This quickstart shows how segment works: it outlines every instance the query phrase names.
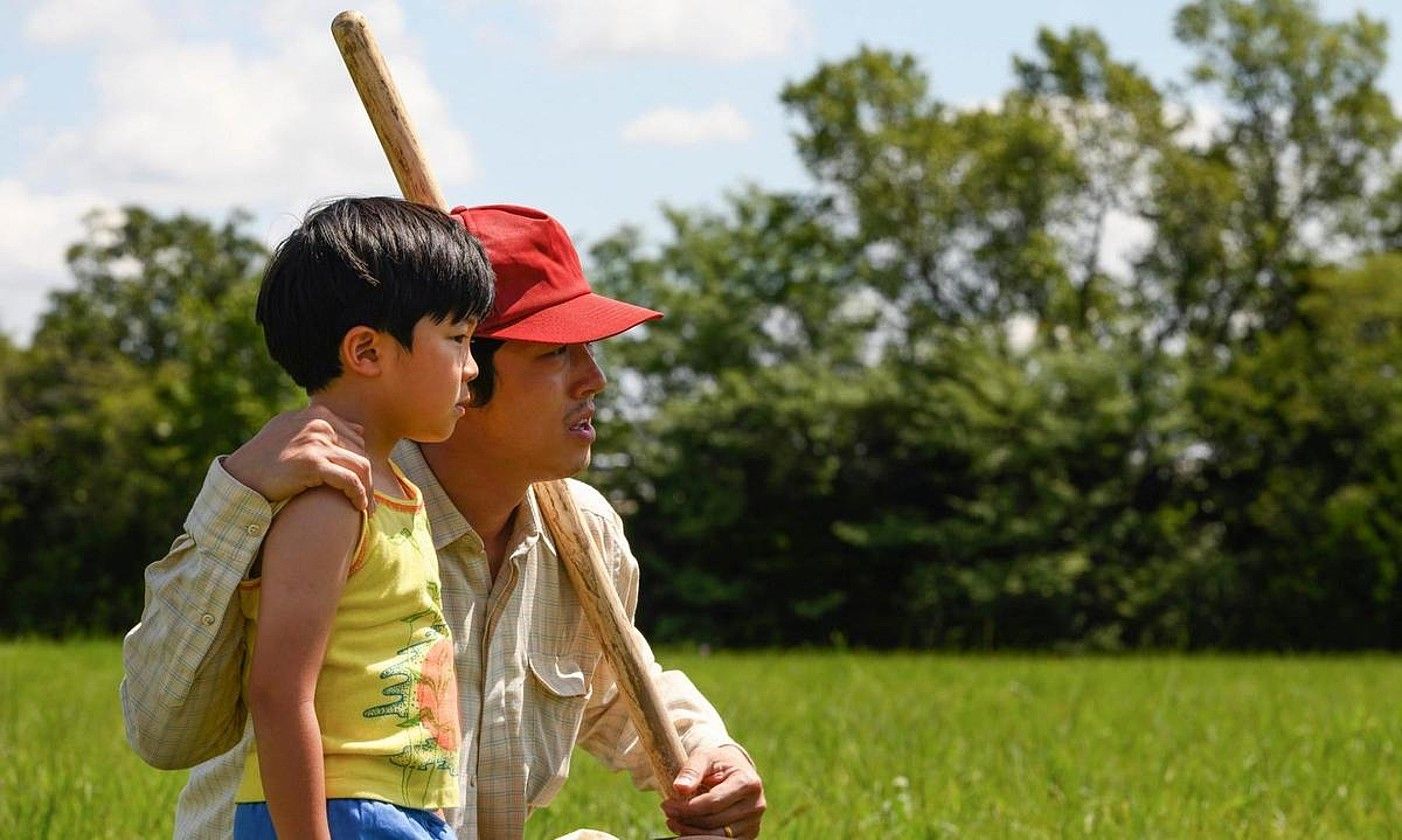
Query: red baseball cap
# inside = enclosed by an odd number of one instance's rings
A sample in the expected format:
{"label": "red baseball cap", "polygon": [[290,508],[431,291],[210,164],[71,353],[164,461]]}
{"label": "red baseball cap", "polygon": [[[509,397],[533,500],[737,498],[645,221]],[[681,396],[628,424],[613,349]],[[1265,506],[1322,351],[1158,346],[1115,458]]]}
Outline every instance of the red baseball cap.
{"label": "red baseball cap", "polygon": [[593,293],[585,277],[578,255],[561,223],[541,211],[514,205],[494,205],[468,208],[459,206],[450,211],[482,244],[496,275],[494,309],[476,329],[477,337],[569,344],[582,343],[609,338],[647,321],[663,317],[662,313]]}

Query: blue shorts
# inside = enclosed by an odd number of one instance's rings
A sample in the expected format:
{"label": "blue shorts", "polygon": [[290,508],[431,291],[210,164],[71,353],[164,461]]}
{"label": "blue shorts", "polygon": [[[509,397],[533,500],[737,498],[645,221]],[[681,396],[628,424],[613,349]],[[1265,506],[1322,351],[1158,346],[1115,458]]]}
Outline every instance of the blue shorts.
{"label": "blue shorts", "polygon": [[[455,840],[456,834],[440,817],[429,811],[405,808],[384,801],[361,799],[329,799],[326,804],[331,836],[337,840],[360,838],[368,840]],[[234,822],[234,840],[277,840],[267,802],[237,803]]]}

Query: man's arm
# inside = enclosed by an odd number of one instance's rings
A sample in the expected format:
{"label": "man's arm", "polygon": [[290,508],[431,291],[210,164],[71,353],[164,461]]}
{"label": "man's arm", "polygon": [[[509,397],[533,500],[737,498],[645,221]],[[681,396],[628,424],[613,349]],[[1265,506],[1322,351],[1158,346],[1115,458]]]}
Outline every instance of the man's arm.
{"label": "man's arm", "polygon": [[351,557],[361,535],[361,515],[338,491],[324,487],[300,494],[286,505],[270,530],[264,550],[258,613],[258,637],[250,669],[249,696],[263,789],[275,827],[281,836],[331,840],[326,816],[323,750],[315,704],[317,681]]}
{"label": "man's arm", "polygon": [[[749,754],[730,737],[718,713],[682,671],[663,671],[640,632],[632,630],[650,663],[651,673],[669,715],[689,756],[677,778],[671,781],[662,807],[669,830],[679,835],[702,835],[729,828],[733,837],[750,838],[757,836],[766,806],[762,780]],[[653,773],[607,663],[599,663],[594,676],[594,693],[586,710],[579,744],[613,769],[628,769],[639,788],[658,788]],[[631,620],[636,602],[624,601]]]}
{"label": "man's arm", "polygon": [[[646,660],[659,693],[689,757],[677,779],[667,782],[669,797],[663,805],[670,829],[679,834],[702,834],[729,826],[736,837],[755,837],[765,806],[762,782],[748,754],[730,736],[718,712],[681,671],[663,671],[642,634],[635,628],[631,629]],[[579,744],[613,769],[628,769],[637,787],[658,787],[608,664],[599,663],[593,681],[593,693],[582,724]],[[570,486],[596,544],[602,548],[630,622],[634,619],[639,593],[639,568],[624,535],[621,520],[603,497],[583,483],[571,481]]]}
{"label": "man's arm", "polygon": [[234,595],[259,549],[272,518],[272,504],[316,483],[329,484],[363,507],[370,486],[369,465],[361,454],[360,429],[317,407],[277,416],[236,453],[211,465],[206,481],[185,523],[185,532],[175,541],[166,557],[147,568],[145,604],[140,622],[128,634],[123,644],[124,678],[120,689],[127,740],[142,759],[161,770],[187,768],[230,749],[241,736],[246,713],[239,700],[244,628]]}
{"label": "man's arm", "polygon": [[162,769],[186,768],[229,750],[241,737],[245,712],[239,700],[244,627],[234,594],[258,550],[273,514],[268,501],[232,479],[218,461],[214,462],[181,534],[165,558],[147,567],[145,605],[140,622],[127,635],[123,644],[124,677],[120,689],[127,740],[145,762]]}

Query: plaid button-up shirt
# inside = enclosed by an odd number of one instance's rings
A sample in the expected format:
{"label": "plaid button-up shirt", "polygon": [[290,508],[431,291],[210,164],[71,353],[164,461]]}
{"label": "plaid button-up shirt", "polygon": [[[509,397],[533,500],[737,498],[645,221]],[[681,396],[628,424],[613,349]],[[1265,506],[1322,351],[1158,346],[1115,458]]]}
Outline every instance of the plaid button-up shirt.
{"label": "plaid button-up shirt", "polygon": [[[628,769],[639,787],[657,786],[614,682],[557,555],[532,494],[517,515],[506,558],[493,580],[481,540],[449,500],[415,445],[403,442],[393,454],[396,462],[423,493],[440,565],[444,609],[453,633],[463,741],[459,771],[463,806],[447,813],[461,838],[518,838],[530,811],[551,801],[564,782],[576,742],[614,769]],[[121,695],[128,740],[145,761],[162,768],[194,767],[177,806],[176,837],[219,838],[231,836],[233,801],[251,729],[240,695],[244,627],[234,593],[250,566],[275,512],[265,499],[232,479],[216,460],[180,535],[167,556],[146,569],[146,603],[141,621],[125,638]],[[637,604],[639,571],[616,513],[598,491],[572,480],[569,486],[631,618]],[[733,743],[715,710],[682,672],[664,671],[653,662],[653,676],[687,751]],[[639,644],[650,658],[650,649],[638,633]]]}

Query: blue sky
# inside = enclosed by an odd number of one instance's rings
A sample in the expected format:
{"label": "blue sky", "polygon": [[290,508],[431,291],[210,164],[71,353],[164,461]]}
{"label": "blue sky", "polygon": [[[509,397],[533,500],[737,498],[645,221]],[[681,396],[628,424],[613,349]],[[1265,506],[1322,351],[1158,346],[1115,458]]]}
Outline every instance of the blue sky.
{"label": "blue sky", "polygon": [[[583,245],[627,222],[660,236],[659,203],[716,206],[724,192],[748,181],[778,189],[806,184],[777,95],[783,83],[809,75],[820,61],[847,57],[863,44],[915,53],[944,101],[967,106],[996,99],[1011,84],[1011,56],[1030,53],[1038,26],[1093,25],[1119,57],[1135,61],[1158,81],[1181,79],[1189,57],[1171,38],[1171,17],[1180,2],[1095,0],[1076,2],[806,2],[795,0],[368,0],[360,4],[376,31],[450,202],[535,204],[559,217]],[[253,233],[273,245],[313,201],[338,194],[395,194],[395,186],[330,39],[329,22],[347,1],[219,2],[184,0],[0,0],[0,330],[25,341],[50,289],[68,284],[62,250],[82,234],[81,217],[90,209],[131,203],[217,215],[236,205],[254,211]],[[1402,52],[1396,2],[1330,0],[1319,5],[1328,18],[1363,11],[1392,23],[1391,53]],[[1402,104],[1402,61],[1393,58],[1385,78],[1385,88]]]}

